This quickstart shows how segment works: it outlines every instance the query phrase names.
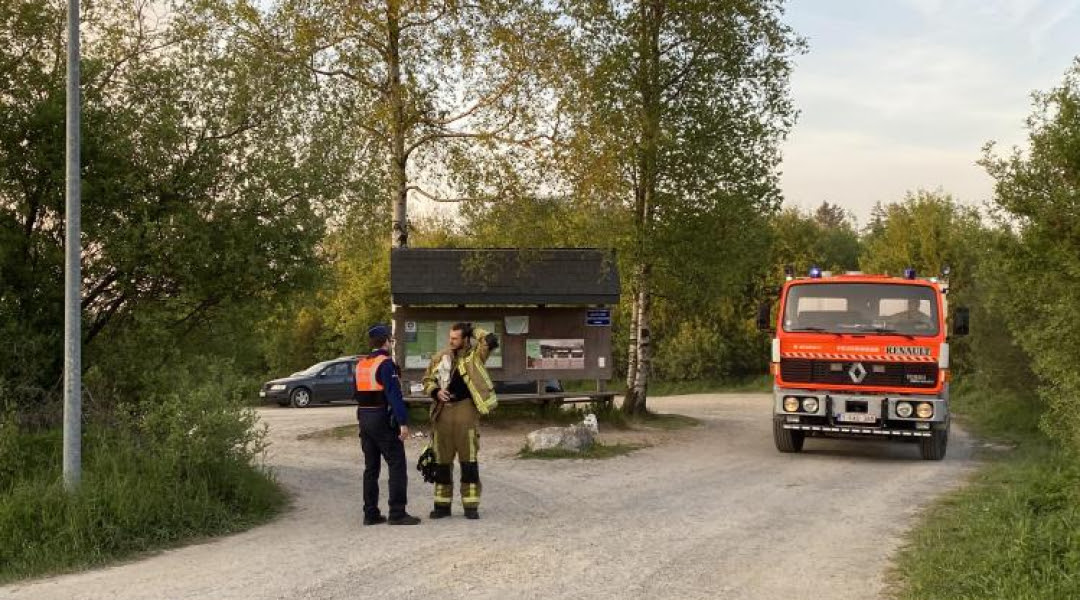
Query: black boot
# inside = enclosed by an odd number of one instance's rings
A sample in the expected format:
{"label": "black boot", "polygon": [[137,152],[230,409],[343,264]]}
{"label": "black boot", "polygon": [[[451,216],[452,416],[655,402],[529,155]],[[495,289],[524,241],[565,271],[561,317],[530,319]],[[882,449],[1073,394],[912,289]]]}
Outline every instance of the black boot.
{"label": "black boot", "polygon": [[451,507],[448,505],[440,505],[436,504],[434,508],[429,515],[429,518],[434,519],[439,519],[449,517],[451,516]]}
{"label": "black boot", "polygon": [[363,525],[374,525],[384,523],[387,521],[386,517],[380,514],[369,516],[365,516],[363,520]]}
{"label": "black boot", "polygon": [[474,507],[469,508],[464,508],[464,514],[467,519],[472,519],[474,520],[479,518],[478,508]]}
{"label": "black boot", "polygon": [[414,516],[405,513],[399,516],[392,516],[388,521],[390,525],[414,525],[418,524],[422,521]]}

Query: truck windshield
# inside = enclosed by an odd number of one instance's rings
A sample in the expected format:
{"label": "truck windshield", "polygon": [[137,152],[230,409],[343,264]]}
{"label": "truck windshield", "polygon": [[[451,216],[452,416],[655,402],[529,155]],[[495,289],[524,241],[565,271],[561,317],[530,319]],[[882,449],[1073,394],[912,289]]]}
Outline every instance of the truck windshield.
{"label": "truck windshield", "polygon": [[933,336],[938,334],[938,305],[936,291],[928,286],[876,283],[816,283],[790,286],[785,303],[783,327],[786,332],[821,332],[855,334],[892,334],[922,336]]}

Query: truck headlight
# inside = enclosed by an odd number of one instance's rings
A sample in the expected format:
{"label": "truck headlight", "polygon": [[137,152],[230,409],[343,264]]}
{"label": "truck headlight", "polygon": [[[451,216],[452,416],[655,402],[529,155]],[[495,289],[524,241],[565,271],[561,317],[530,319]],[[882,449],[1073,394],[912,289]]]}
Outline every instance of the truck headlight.
{"label": "truck headlight", "polygon": [[932,417],[934,413],[934,408],[932,404],[928,402],[919,403],[916,409],[916,413],[918,417],[923,419],[927,419]]}
{"label": "truck headlight", "polygon": [[270,391],[282,391],[286,389],[288,385],[284,384],[275,384],[269,387]]}
{"label": "truck headlight", "polygon": [[906,418],[910,417],[913,412],[913,407],[911,403],[907,402],[901,402],[896,405],[896,413],[899,417]]}
{"label": "truck headlight", "polygon": [[815,413],[818,411],[819,405],[817,398],[810,397],[802,399],[802,405],[803,411],[811,413]]}
{"label": "truck headlight", "polygon": [[785,396],[783,403],[784,410],[787,412],[798,412],[800,403],[798,398],[794,396]]}

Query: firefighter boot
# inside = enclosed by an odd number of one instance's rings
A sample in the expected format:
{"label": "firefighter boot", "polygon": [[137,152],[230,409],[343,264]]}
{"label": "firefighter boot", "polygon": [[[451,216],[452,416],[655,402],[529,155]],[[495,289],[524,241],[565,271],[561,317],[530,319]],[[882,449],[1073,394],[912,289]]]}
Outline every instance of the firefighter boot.
{"label": "firefighter boot", "polygon": [[472,519],[474,520],[479,518],[478,508],[474,507],[466,507],[464,510],[464,514],[467,519]]}
{"label": "firefighter boot", "polygon": [[429,518],[434,519],[449,517],[451,513],[451,505],[453,494],[452,464],[447,463],[445,464],[436,464],[435,473],[435,488],[434,493],[435,497],[434,510],[430,513]]}
{"label": "firefighter boot", "polygon": [[434,519],[439,519],[451,516],[451,506],[447,504],[435,504],[434,508],[429,515],[429,518]]}

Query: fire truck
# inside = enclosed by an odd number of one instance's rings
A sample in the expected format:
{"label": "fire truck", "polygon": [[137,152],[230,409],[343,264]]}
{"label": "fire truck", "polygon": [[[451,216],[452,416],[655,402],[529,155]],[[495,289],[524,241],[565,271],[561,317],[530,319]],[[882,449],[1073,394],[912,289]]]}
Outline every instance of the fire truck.
{"label": "fire truck", "polygon": [[946,454],[950,421],[949,399],[950,369],[948,323],[954,336],[968,334],[969,311],[957,307],[948,320],[948,268],[941,277],[919,278],[913,269],[905,269],[903,276],[871,275],[853,272],[836,275],[814,267],[807,277],[796,277],[788,267],[774,323],[769,303],[763,304],[758,317],[758,327],[775,332],[771,352],[771,371],[774,377],[773,432],[776,449],[789,454],[802,451],[806,437],[881,439],[917,443],[923,460],[942,460]]}

